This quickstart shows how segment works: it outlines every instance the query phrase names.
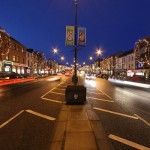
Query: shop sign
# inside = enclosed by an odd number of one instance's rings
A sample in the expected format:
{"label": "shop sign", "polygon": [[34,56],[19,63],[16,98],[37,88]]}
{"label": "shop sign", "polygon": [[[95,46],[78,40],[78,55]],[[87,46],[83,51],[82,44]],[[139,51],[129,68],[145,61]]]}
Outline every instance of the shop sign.
{"label": "shop sign", "polygon": [[12,65],[12,62],[10,61],[3,61],[4,65]]}

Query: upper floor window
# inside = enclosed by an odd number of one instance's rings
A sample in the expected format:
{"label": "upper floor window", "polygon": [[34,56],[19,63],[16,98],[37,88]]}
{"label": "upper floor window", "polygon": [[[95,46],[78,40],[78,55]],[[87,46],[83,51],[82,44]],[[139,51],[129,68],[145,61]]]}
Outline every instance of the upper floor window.
{"label": "upper floor window", "polygon": [[16,56],[14,54],[13,59],[13,61],[16,61]]}
{"label": "upper floor window", "polygon": [[9,60],[9,55],[7,53],[6,58],[6,60]]}
{"label": "upper floor window", "polygon": [[19,56],[17,56],[17,60],[15,61],[19,62]]}
{"label": "upper floor window", "polygon": [[22,59],[23,61],[24,64],[24,58]]}

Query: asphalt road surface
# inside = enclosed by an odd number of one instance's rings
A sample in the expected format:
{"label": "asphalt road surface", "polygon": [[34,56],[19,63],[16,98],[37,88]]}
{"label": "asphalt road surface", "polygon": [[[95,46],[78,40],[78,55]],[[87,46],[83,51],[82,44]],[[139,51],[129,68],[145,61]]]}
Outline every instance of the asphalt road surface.
{"label": "asphalt road surface", "polygon": [[[65,99],[65,89],[67,85],[71,83],[71,78],[62,76],[61,80],[54,81],[52,78],[40,79],[30,82],[0,87],[0,150],[49,150],[55,126],[56,120],[59,114],[61,107],[64,103]],[[87,90],[87,100],[91,105],[93,109],[99,118],[101,124],[106,134],[109,143],[110,143],[112,150],[135,150],[133,149],[150,150],[150,89],[139,88],[130,86],[126,86],[114,84],[105,79],[85,80],[83,77],[79,80],[86,86]]]}
{"label": "asphalt road surface", "polygon": [[146,150],[150,149],[150,89],[139,88],[131,86],[126,86],[118,84],[114,84],[104,79],[98,79],[98,78],[94,80],[85,80],[85,85],[87,88],[87,97],[93,108],[99,118],[102,125],[107,135],[108,139],[112,146],[112,149],[119,150],[132,150],[137,149]]}
{"label": "asphalt road surface", "polygon": [[[55,88],[60,87],[60,83],[64,83],[67,78],[62,76],[61,80],[53,80],[54,78],[39,79],[32,82],[30,82],[0,87],[0,150],[48,150],[50,146],[50,143],[55,125],[56,119],[59,114],[62,104],[64,101],[64,95],[63,95],[65,87],[62,86],[62,89],[57,89]],[[62,94],[57,93],[63,93]]]}

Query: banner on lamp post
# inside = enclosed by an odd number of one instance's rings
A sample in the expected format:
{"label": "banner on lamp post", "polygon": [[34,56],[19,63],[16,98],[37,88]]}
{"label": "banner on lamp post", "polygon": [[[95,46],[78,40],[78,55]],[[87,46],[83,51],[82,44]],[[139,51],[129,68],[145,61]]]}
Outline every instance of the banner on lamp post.
{"label": "banner on lamp post", "polygon": [[86,44],[86,28],[84,27],[78,27],[78,46],[85,46]]}
{"label": "banner on lamp post", "polygon": [[74,26],[66,26],[66,46],[74,46],[75,30]]}

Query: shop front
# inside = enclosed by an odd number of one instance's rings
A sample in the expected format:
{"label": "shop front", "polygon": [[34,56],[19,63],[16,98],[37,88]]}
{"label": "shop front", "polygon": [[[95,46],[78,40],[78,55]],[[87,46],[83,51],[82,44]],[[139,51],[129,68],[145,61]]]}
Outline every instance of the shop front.
{"label": "shop front", "polygon": [[13,72],[12,71],[12,62],[10,61],[6,61],[4,60],[2,64],[2,72],[9,73]]}
{"label": "shop front", "polygon": [[13,62],[12,65],[12,72],[14,72],[18,74],[25,74],[26,72],[27,65]]}

